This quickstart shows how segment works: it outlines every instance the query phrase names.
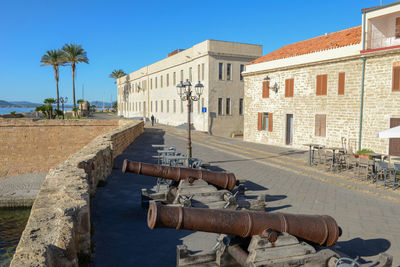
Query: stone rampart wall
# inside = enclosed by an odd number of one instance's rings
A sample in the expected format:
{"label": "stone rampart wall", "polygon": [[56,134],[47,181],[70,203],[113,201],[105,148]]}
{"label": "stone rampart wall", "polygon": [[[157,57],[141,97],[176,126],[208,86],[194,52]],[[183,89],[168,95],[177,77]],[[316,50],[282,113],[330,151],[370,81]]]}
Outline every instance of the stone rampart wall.
{"label": "stone rampart wall", "polygon": [[0,177],[12,176],[21,174],[32,173],[45,172],[67,159],[69,155],[76,152],[91,141],[97,136],[107,132],[118,127],[119,123],[118,120],[47,120],[25,119],[6,119],[0,118]]}
{"label": "stone rampart wall", "polygon": [[79,151],[60,164],[55,168],[50,170],[33,205],[27,225],[23,233],[10,266],[14,267],[35,266],[79,266],[79,259],[86,259],[90,253],[90,196],[95,193],[98,181],[106,179],[112,171],[113,159],[119,154],[138,136],[145,130],[143,122],[132,121],[121,126],[114,130],[99,136]]}

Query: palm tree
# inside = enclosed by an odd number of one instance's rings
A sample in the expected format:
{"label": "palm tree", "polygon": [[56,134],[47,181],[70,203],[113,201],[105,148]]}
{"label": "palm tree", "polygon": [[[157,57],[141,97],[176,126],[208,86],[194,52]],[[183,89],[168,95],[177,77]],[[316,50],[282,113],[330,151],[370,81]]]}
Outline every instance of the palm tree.
{"label": "palm tree", "polygon": [[89,62],[87,57],[87,53],[84,50],[81,45],[73,44],[65,44],[62,48],[62,49],[65,53],[65,58],[67,62],[71,65],[72,72],[73,90],[73,100],[74,108],[76,108],[75,93],[75,80],[76,64],[79,63],[83,62],[88,64]]}
{"label": "palm tree", "polygon": [[117,80],[117,79],[122,77],[126,75],[126,73],[121,69],[116,69],[112,71],[112,72],[109,76],[109,78],[113,78]]}
{"label": "palm tree", "polygon": [[65,54],[62,50],[58,49],[59,50],[50,50],[46,51],[45,55],[42,56],[41,61],[42,65],[40,66],[52,66],[54,70],[57,90],[57,108],[59,111],[59,66],[65,66],[66,62],[65,61]]}

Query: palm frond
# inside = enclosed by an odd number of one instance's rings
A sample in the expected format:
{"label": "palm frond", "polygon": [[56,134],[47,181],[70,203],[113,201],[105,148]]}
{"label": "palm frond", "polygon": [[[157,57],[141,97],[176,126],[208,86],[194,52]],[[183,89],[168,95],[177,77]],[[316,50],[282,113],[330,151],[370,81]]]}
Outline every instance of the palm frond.
{"label": "palm frond", "polygon": [[111,78],[117,79],[122,77],[126,75],[128,75],[121,69],[116,69],[112,71],[112,73],[108,76]]}
{"label": "palm frond", "polygon": [[86,51],[83,49],[81,45],[73,44],[65,44],[62,48],[66,56],[65,57],[67,62],[71,63],[69,64],[82,63],[80,62],[87,63],[88,65],[89,62]]}

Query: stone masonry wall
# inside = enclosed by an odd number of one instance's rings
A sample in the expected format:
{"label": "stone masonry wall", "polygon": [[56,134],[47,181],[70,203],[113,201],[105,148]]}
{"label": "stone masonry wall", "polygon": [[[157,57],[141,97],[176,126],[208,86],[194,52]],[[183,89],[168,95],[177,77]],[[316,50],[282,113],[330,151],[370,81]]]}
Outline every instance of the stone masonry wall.
{"label": "stone masonry wall", "polygon": [[[358,140],[359,124],[361,75],[362,71],[362,59],[355,59],[309,66],[305,66],[260,74],[245,77],[245,94],[244,140],[254,142],[265,143],[282,146],[286,146],[286,114],[293,114],[293,143],[292,147],[306,149],[302,144],[316,143],[328,146],[341,146],[341,138],[344,137],[350,141],[351,148],[355,151]],[[257,130],[258,112],[273,112],[273,132]],[[315,114],[326,114],[326,137],[315,136]],[[327,95],[321,96],[316,96],[316,77],[320,74],[328,74],[327,89]],[[262,81],[268,74],[271,86],[276,82],[279,86],[278,92],[269,91],[269,98],[262,98]],[[294,97],[285,97],[285,79],[294,78]],[[338,95],[338,72],[345,72],[345,90],[344,95]]]}
{"label": "stone masonry wall", "polygon": [[99,136],[79,151],[60,164],[55,168],[50,170],[33,205],[29,219],[21,238],[10,266],[14,267],[35,266],[79,266],[79,259],[87,257],[90,253],[90,196],[95,193],[98,181],[106,179],[111,172],[114,158],[119,154],[138,136],[144,131],[144,122],[131,121],[114,130]]}
{"label": "stone masonry wall", "polygon": [[67,159],[68,156],[77,151],[94,139],[95,137],[118,127],[118,120],[46,120],[24,119],[0,119],[0,177],[11,176],[28,173],[46,172],[60,163]]}
{"label": "stone masonry wall", "polygon": [[393,64],[400,64],[400,57],[399,52],[395,54],[379,54],[373,57],[368,57],[366,63],[364,105],[364,117],[363,121],[362,148],[369,148],[374,150],[374,152],[388,154],[389,152],[389,139],[376,138],[376,134],[380,131],[390,128],[390,118],[400,118],[400,91],[392,91],[392,72]]}

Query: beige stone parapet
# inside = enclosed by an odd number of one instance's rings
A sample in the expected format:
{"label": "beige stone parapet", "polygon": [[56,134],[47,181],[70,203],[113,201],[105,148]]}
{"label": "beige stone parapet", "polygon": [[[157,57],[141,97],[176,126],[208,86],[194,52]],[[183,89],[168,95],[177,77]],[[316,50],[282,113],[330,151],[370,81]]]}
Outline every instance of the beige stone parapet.
{"label": "beige stone parapet", "polygon": [[84,258],[90,256],[90,196],[94,194],[99,180],[105,180],[111,173],[114,158],[118,155],[144,131],[144,122],[129,121],[116,129],[101,135],[53,169],[50,170],[32,207],[31,214],[10,266],[14,267],[33,266],[79,266],[79,258]]}

